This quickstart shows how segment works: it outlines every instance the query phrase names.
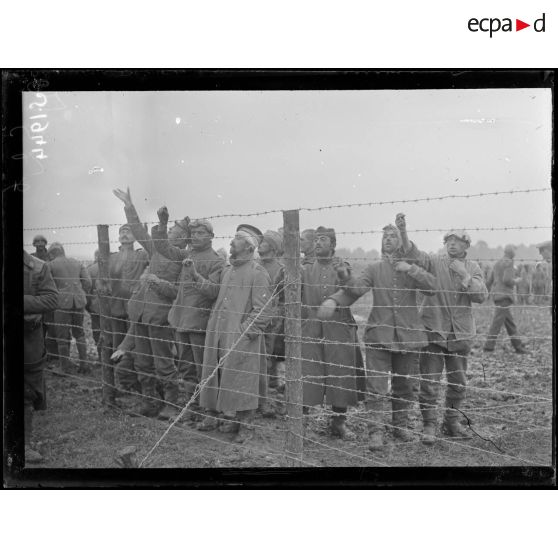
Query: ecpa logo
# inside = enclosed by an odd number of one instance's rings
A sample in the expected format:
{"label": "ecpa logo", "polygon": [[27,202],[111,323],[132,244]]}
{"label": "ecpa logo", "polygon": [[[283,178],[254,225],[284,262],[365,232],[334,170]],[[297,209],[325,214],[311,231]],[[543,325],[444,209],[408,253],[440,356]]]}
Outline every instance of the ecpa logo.
{"label": "ecpa logo", "polygon": [[507,32],[520,31],[529,27],[532,27],[535,32],[545,32],[545,13],[543,13],[541,17],[535,20],[532,25],[516,18],[515,21],[515,30],[513,27],[512,18],[480,18],[482,19],[472,18],[468,20],[468,29],[472,32],[488,32],[491,39],[495,32]]}

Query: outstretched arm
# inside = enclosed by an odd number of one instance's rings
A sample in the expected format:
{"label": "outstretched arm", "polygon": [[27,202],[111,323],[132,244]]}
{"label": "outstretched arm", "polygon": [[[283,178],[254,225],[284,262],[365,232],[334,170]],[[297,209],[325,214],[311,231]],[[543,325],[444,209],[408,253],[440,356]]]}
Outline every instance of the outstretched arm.
{"label": "outstretched arm", "polygon": [[173,261],[180,262],[189,256],[189,250],[176,247],[170,244],[168,240],[167,228],[169,215],[167,208],[163,206],[158,211],[159,224],[152,228],[152,238],[154,248],[163,256],[169,260]]}
{"label": "outstretched arm", "polygon": [[135,238],[151,257],[153,255],[154,251],[152,240],[148,233],[141,222],[132,201],[129,186],[126,191],[118,189],[113,189],[113,194],[124,203],[124,208],[128,224],[130,225],[132,232]]}

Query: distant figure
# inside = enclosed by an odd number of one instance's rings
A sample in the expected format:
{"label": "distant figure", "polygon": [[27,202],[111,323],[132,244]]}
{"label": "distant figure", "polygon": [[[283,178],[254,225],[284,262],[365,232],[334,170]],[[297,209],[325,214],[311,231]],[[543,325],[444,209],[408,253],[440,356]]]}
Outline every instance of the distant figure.
{"label": "distant figure", "polygon": [[521,264],[518,266],[517,277],[519,280],[516,285],[518,302],[522,305],[526,305],[529,303],[531,291],[531,270],[529,264]]}
{"label": "distant figure", "polygon": [[79,356],[79,363],[78,372],[83,373],[88,373],[89,369],[85,337],[83,327],[84,311],[86,303],[86,294],[91,288],[91,280],[87,271],[83,265],[75,259],[66,257],[62,244],[55,242],[50,247],[48,251],[50,260],[47,264],[58,289],[58,308],[54,314],[54,320],[60,365],[60,369],[64,374],[72,371],[70,359],[70,345],[72,337],[75,338]]}
{"label": "distant figure", "polygon": [[[550,240],[537,245],[540,254],[544,261],[541,266],[544,270],[546,277],[545,288],[544,290],[545,292],[543,296],[545,301],[550,301],[551,299],[553,290],[552,285],[552,278],[553,274],[552,267],[553,256],[552,249],[553,248],[552,241]],[[552,314],[552,305],[550,308]]]}
{"label": "distant figure", "polygon": [[44,313],[56,310],[58,303],[58,292],[48,267],[43,261],[23,252],[23,278],[24,294],[23,301],[24,345],[24,368],[23,373],[25,463],[38,463],[43,460],[43,456],[31,446],[32,424],[34,410],[46,410],[46,395],[43,371],[45,360],[45,348],[42,330],[42,322]]}
{"label": "distant figure", "polygon": [[47,239],[42,235],[36,235],[33,239],[33,245],[35,248],[35,252],[31,254],[33,256],[43,261],[48,261],[48,252],[46,247],[47,245]]}
{"label": "distant figure", "polygon": [[547,275],[547,264],[544,262],[537,262],[533,274],[532,281],[533,303],[537,305],[543,305],[545,302],[549,282]]}
{"label": "distant figure", "polygon": [[494,351],[496,340],[502,326],[505,326],[507,332],[515,352],[521,354],[529,353],[517,333],[517,328],[511,310],[514,300],[514,287],[519,281],[514,275],[513,259],[515,256],[515,247],[512,245],[507,245],[504,250],[504,257],[496,263],[492,272],[491,276],[487,285],[488,289],[493,288],[493,297],[495,308],[494,318],[487,337],[484,347],[484,352],[490,352]]}

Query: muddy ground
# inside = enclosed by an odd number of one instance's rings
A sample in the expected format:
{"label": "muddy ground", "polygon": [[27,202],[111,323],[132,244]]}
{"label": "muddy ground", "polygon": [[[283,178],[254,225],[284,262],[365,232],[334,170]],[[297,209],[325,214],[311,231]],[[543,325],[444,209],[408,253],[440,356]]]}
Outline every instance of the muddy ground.
{"label": "muddy ground", "polygon": [[[453,441],[438,433],[439,438],[433,446],[427,447],[420,442],[421,421],[417,403],[412,413],[412,428],[416,433],[411,443],[398,443],[388,433],[384,452],[368,452],[364,408],[351,410],[348,423],[358,436],[357,442],[344,442],[328,436],[328,416],[320,409],[313,409],[307,420],[302,466],[500,466],[551,465],[552,439],[552,328],[549,308],[514,308],[514,316],[532,354],[519,356],[512,350],[508,339],[501,333],[494,354],[482,353],[482,342],[492,315],[492,305],[488,303],[475,309],[478,332],[482,337],[477,340],[469,360],[467,401],[463,409],[474,431],[472,441]],[[91,376],[60,376],[54,366],[47,370],[48,394],[48,410],[36,413],[34,443],[46,460],[38,467],[75,468],[117,467],[115,460],[118,451],[128,446],[135,446],[137,459],[141,460],[158,441],[169,424],[158,420],[129,415],[116,409],[106,410],[100,404],[100,366],[94,363]],[[285,433],[288,427],[287,418],[265,419],[258,415],[253,438],[241,446],[232,442],[232,434],[204,433],[195,430],[195,423],[181,422],[174,427],[145,463],[144,467],[285,467]],[[280,395],[274,394],[278,411],[284,410]],[[90,337],[90,359],[97,357]],[[127,409],[134,409],[130,401]]]}

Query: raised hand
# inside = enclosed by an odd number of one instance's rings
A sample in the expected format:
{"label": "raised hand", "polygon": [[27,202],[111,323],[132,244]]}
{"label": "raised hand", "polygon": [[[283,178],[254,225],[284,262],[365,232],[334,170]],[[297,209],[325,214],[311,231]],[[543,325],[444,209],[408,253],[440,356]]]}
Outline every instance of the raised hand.
{"label": "raised hand", "polygon": [[169,218],[169,214],[168,210],[166,206],[162,206],[162,207],[158,209],[157,213],[160,224],[167,225]]}
{"label": "raised hand", "polygon": [[113,190],[113,194],[124,203],[126,207],[129,207],[133,205],[132,202],[129,186],[126,191],[117,188]]}
{"label": "raised hand", "polygon": [[395,219],[395,223],[397,227],[400,231],[405,231],[406,229],[406,222],[405,215],[402,213],[398,213]]}

